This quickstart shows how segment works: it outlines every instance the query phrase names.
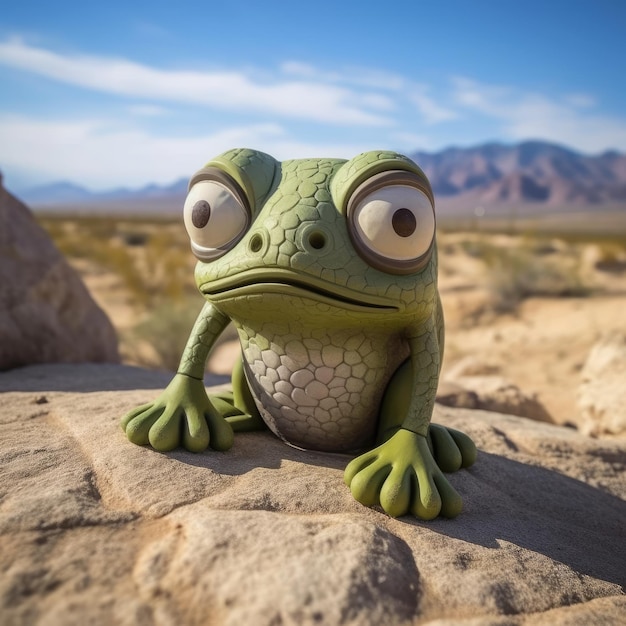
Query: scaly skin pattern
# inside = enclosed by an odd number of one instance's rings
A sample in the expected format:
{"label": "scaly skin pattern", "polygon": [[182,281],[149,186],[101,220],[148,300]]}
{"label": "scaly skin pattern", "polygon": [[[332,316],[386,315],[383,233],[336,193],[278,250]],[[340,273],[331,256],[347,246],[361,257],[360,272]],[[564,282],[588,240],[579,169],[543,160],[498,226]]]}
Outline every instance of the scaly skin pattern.
{"label": "scaly skin pattern", "polygon": [[[239,328],[247,377],[260,413],[271,430],[287,442],[301,448],[334,451],[357,450],[373,443],[377,424],[376,411],[372,409],[379,406],[387,381],[400,364],[408,355],[408,347],[396,337],[389,337],[382,333],[372,333],[346,328],[328,330],[323,328],[313,330],[309,328],[302,334],[282,333],[282,328],[268,322],[256,330],[247,327]],[[283,308],[293,308],[294,298],[282,296]],[[299,306],[308,306],[302,300]],[[310,304],[314,310],[318,305]]]}
{"label": "scaly skin pattern", "polygon": [[[261,417],[274,433],[296,447],[329,451],[358,451],[379,443],[379,447],[355,459],[346,469],[346,481],[357,499],[366,504],[379,504],[392,516],[410,512],[425,519],[441,514],[454,517],[461,509],[460,499],[440,470],[452,471],[472,464],[476,450],[467,436],[441,427],[429,432],[443,349],[443,321],[437,288],[437,251],[434,243],[420,266],[409,272],[384,271],[356,252],[347,214],[348,201],[357,188],[374,176],[392,170],[409,172],[432,200],[431,188],[421,170],[405,156],[383,151],[365,153],[349,161],[333,159],[305,159],[279,163],[267,154],[240,148],[225,153],[206,165],[226,173],[240,186],[249,202],[250,220],[246,232],[223,256],[196,264],[196,281],[207,302],[197,321],[182,358],[177,379],[197,391],[212,344],[230,320],[235,324],[241,342],[245,377]],[[171,437],[161,442],[152,430],[164,431],[164,416],[175,413],[182,400],[165,391],[153,406],[141,407],[125,418],[124,426],[131,440],[164,449],[188,443]],[[212,407],[204,410],[208,421],[215,420]],[[401,404],[388,400],[392,387]],[[226,441],[221,425],[220,442]]]}

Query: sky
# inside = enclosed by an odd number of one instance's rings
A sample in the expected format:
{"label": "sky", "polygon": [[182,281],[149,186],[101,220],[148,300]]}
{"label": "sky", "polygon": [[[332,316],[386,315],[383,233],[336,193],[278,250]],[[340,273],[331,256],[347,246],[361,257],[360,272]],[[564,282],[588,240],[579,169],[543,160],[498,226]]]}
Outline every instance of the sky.
{"label": "sky", "polygon": [[368,1],[254,2],[245,0],[189,2],[57,1],[53,3],[21,1],[3,7],[0,23],[0,166],[6,187],[15,192],[51,182],[70,181],[95,191],[123,186],[140,187],[149,183],[168,184],[199,169],[207,160],[232,147],[249,147],[265,151],[280,159],[312,157],[351,157],[365,150],[391,149],[409,153],[492,142],[513,143],[530,138],[551,141],[591,155],[613,148],[626,153],[626,2],[619,0],[515,0]]}

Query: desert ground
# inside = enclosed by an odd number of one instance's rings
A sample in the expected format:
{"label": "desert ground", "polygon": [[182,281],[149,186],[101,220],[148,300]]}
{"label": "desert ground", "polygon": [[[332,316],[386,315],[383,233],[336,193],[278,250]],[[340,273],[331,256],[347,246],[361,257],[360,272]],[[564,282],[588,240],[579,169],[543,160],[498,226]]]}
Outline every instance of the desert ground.
{"label": "desert ground", "polygon": [[[572,234],[529,232],[510,234],[487,232],[457,232],[449,228],[438,233],[439,265],[439,286],[446,318],[446,349],[442,378],[463,374],[498,375],[516,385],[525,395],[536,398],[545,408],[551,421],[558,424],[575,424],[580,371],[593,345],[606,333],[624,329],[624,310],[626,306],[626,237],[620,234],[585,234],[584,229]],[[202,302],[193,282],[194,259],[182,223],[177,219],[83,217],[55,215],[38,218],[63,253],[80,274],[97,302],[106,312],[118,331],[123,362],[173,371]],[[227,375],[238,352],[236,333],[229,328],[209,361],[209,372]]]}

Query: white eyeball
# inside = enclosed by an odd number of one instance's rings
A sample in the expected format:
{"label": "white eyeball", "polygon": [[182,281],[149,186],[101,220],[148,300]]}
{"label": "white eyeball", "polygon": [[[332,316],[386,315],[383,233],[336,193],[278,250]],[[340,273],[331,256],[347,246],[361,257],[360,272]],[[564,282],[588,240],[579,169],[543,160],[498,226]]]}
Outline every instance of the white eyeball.
{"label": "white eyeball", "polygon": [[390,183],[382,185],[364,183],[355,193],[348,209],[349,221],[354,242],[368,262],[382,270],[399,273],[409,273],[418,269],[420,262],[431,248],[435,233],[435,216],[430,198],[419,188],[402,180],[395,182],[386,172],[385,179]]}
{"label": "white eyeball", "polygon": [[216,180],[200,180],[191,187],[184,205],[184,223],[190,238],[193,252],[200,260],[209,261],[215,259],[224,254],[233,247],[246,231],[249,221],[249,214],[241,198],[230,188],[225,184]]}

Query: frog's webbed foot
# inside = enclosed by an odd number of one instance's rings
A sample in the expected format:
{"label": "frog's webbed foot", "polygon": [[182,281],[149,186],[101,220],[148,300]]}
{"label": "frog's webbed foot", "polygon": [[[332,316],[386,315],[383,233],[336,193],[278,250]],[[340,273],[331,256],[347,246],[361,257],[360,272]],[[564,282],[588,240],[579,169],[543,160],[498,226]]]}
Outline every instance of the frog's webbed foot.
{"label": "frog's webbed foot", "polygon": [[233,445],[233,429],[208,399],[203,381],[178,373],[165,390],[154,402],[138,407],[123,417],[121,423],[122,428],[131,442],[140,445],[150,444],[154,449],[161,451],[169,451],[181,445],[190,451],[199,452],[206,449],[209,445],[216,450],[227,450]]}
{"label": "frog's webbed foot", "polygon": [[213,405],[231,426],[234,432],[246,432],[262,430],[266,428],[266,424],[262,419],[258,411],[252,411],[251,414],[245,412],[245,410],[237,407],[234,395],[232,391],[227,391],[216,394],[211,394],[209,397]]}
{"label": "frog's webbed foot", "polygon": [[436,462],[440,469],[445,472],[453,472],[470,466],[475,462],[477,454],[476,446],[469,436],[460,431],[437,424],[431,423],[429,427],[427,438],[429,447]]}
{"label": "frog's webbed foot", "polygon": [[345,469],[345,480],[356,500],[367,506],[380,505],[388,515],[396,517],[409,513],[426,520],[434,518],[440,514],[445,517],[455,517],[461,512],[462,502],[459,495],[450,484],[433,458],[426,437],[405,429],[400,428],[394,435],[377,448],[354,459]]}
{"label": "frog's webbed foot", "polygon": [[[437,424],[430,423],[427,437],[427,441],[430,452],[442,471],[447,472],[452,472],[469,467],[475,462],[477,454],[476,446],[469,436],[460,431]],[[383,432],[379,439],[380,443],[388,440],[402,428],[395,426]]]}

